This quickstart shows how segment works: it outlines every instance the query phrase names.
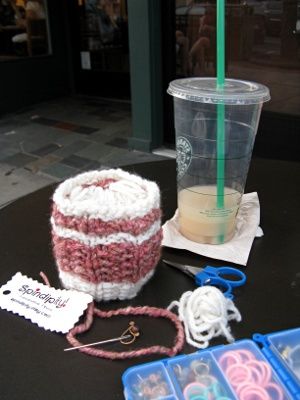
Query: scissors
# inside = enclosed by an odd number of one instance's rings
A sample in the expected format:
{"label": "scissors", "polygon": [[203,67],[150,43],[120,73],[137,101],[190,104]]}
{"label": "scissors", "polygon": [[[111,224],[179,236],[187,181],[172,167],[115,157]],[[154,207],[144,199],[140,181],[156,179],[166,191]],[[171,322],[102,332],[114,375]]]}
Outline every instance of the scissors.
{"label": "scissors", "polygon": [[[206,266],[201,268],[170,261],[163,259],[162,261],[166,264],[173,267],[194,278],[197,285],[200,286],[209,285],[216,286],[221,289],[225,297],[232,299],[233,298],[232,289],[236,287],[244,285],[246,281],[246,275],[241,271],[235,268],[231,267],[220,267]],[[229,279],[228,276],[232,277],[234,279]]]}

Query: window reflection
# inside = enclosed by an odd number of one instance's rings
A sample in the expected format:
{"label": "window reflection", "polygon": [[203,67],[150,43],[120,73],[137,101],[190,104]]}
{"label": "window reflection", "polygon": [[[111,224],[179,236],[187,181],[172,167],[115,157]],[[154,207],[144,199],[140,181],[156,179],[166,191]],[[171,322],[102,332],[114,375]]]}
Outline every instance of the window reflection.
{"label": "window reflection", "polygon": [[0,60],[39,55],[48,54],[49,50],[47,23],[47,15],[45,5],[43,0],[0,0]]}
{"label": "window reflection", "polygon": [[81,30],[80,34],[81,38],[81,52],[82,58],[82,68],[95,70],[115,72],[129,72],[128,43],[128,32],[127,9],[127,2],[124,0],[80,0],[79,4],[81,19]]}
{"label": "window reflection", "polygon": [[[272,96],[272,101],[265,105],[264,109],[291,114],[300,115],[300,0],[228,0],[226,4],[226,76],[236,78],[259,81],[269,86]],[[176,42],[176,71],[178,76],[216,76],[216,2],[192,1],[176,0],[176,30],[175,34]]]}

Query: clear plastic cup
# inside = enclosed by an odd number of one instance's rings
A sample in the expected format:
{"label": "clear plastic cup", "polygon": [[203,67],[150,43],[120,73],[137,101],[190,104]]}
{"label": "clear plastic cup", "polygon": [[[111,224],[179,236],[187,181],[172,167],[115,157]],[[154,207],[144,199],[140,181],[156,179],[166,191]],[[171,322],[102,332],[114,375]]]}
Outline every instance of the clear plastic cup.
{"label": "clear plastic cup", "polygon": [[176,137],[177,165],[178,216],[180,232],[190,240],[201,243],[220,244],[230,240],[234,236],[236,221],[236,217],[244,190],[263,103],[270,99],[269,89],[265,86],[257,83],[240,80],[226,79],[223,87],[218,90],[216,78],[185,78],[170,82],[168,92],[174,99],[174,113]]}

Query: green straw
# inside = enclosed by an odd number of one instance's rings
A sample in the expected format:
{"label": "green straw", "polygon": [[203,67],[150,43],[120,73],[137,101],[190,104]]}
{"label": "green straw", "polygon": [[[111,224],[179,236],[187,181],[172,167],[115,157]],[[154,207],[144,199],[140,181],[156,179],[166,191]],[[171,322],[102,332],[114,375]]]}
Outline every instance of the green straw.
{"label": "green straw", "polygon": [[[224,208],[224,155],[225,151],[224,146],[224,132],[225,128],[224,124],[225,116],[225,111],[224,104],[218,104],[217,107],[217,208]],[[217,0],[217,89],[223,90],[225,79],[225,0]]]}
{"label": "green straw", "polygon": [[[224,209],[224,186],[225,152],[224,140],[225,126],[225,109],[224,104],[217,104],[217,209]],[[217,71],[217,89],[222,90],[224,86],[225,78],[225,0],[217,0]],[[224,243],[224,235],[222,232],[219,237],[219,242]]]}

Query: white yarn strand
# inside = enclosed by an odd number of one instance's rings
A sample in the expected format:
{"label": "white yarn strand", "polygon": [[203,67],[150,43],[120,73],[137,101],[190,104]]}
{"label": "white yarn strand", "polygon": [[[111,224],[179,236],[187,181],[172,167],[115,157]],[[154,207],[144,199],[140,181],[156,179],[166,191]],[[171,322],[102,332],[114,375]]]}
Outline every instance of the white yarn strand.
{"label": "white yarn strand", "polygon": [[[160,193],[158,185],[155,182],[149,181],[138,176],[119,169],[108,169],[110,170],[92,171],[83,173],[68,179],[60,184],[54,193],[53,199],[59,211],[63,214],[67,216],[86,217],[90,219],[96,219],[100,218],[104,221],[109,221],[122,218],[131,219],[138,217],[142,217],[153,209],[160,207]],[[105,179],[111,179],[116,180],[109,185],[109,190],[104,190],[101,186],[97,186],[96,183]]]}
{"label": "white yarn strand", "polygon": [[167,309],[170,310],[177,306],[179,319],[183,322],[184,326],[187,343],[197,348],[202,349],[207,348],[211,339],[220,335],[224,335],[229,343],[234,341],[228,322],[231,320],[241,321],[241,315],[231,299],[226,298],[222,292],[218,288],[211,286],[204,286],[198,288],[192,292],[192,291],[185,292],[178,301],[171,302]]}

